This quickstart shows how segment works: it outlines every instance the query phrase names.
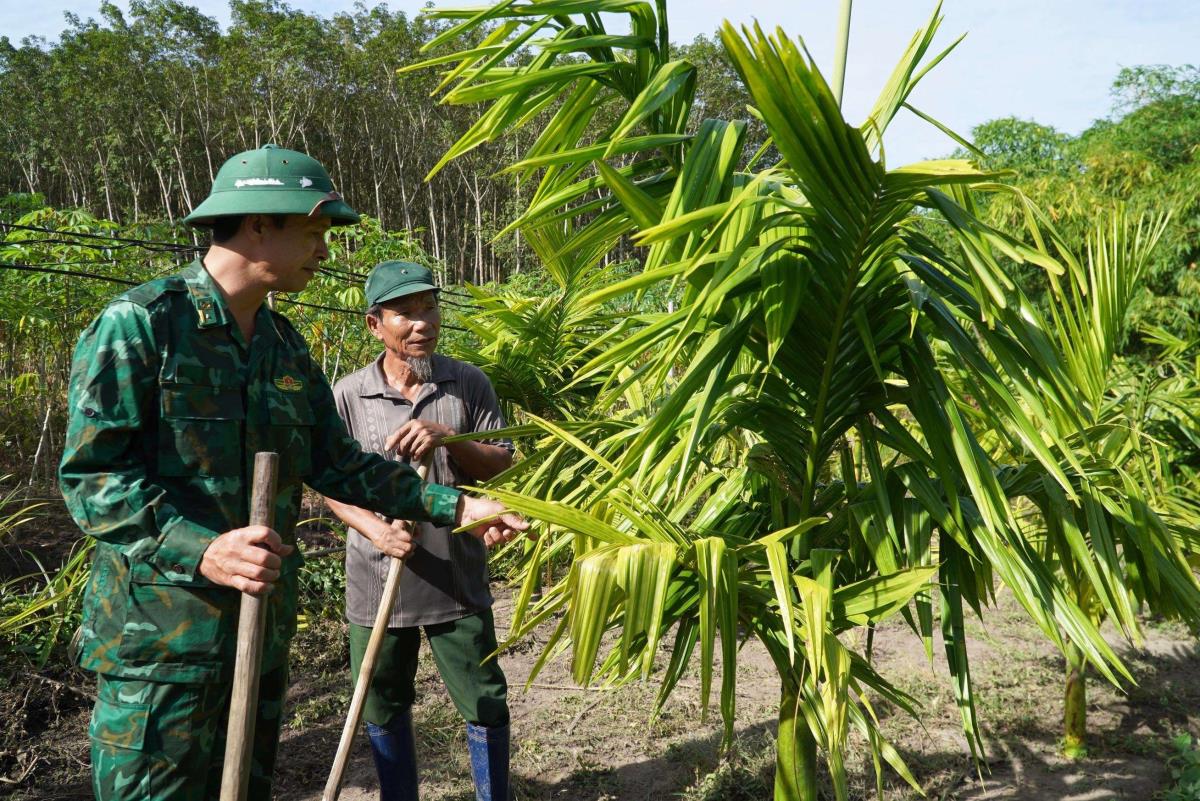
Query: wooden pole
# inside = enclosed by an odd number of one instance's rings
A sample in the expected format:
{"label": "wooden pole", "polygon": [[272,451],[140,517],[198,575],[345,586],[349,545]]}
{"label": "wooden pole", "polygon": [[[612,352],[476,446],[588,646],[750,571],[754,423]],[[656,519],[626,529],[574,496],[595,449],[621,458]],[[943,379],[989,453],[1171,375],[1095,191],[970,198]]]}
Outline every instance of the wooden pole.
{"label": "wooden pole", "polygon": [[[401,558],[391,557],[389,565],[389,570],[372,630],[360,667],[348,714],[328,780],[322,797],[323,801],[336,801],[339,795],[350,752],[358,730],[378,655],[397,596],[404,563]],[[425,481],[431,455],[418,467],[418,476]]]}
{"label": "wooden pole", "polygon": [[[236,657],[220,795],[220,801],[245,801],[251,765],[265,623],[266,598],[243,593],[241,598]],[[273,452],[257,452],[255,459],[250,517],[249,524],[273,527],[279,455]]]}

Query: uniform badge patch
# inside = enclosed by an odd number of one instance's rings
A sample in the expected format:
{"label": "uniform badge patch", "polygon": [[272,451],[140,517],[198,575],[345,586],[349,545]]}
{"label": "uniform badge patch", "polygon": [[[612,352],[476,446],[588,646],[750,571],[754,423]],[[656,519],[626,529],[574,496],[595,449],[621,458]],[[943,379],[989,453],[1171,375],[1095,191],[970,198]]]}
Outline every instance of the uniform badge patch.
{"label": "uniform badge patch", "polygon": [[303,385],[301,381],[289,375],[286,375],[282,377],[274,379],[274,383],[276,387],[285,392],[299,392],[303,389]]}

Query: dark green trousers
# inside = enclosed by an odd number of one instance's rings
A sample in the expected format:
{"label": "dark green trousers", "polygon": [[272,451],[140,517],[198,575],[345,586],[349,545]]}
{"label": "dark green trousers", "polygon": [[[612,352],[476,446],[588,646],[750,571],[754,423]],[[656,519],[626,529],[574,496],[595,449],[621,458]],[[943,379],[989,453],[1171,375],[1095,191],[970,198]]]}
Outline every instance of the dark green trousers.
{"label": "dark green trousers", "polygon": [[[509,721],[506,679],[496,659],[484,661],[497,647],[492,611],[488,610],[453,621],[424,627],[434,659],[451,699],[465,722],[489,727],[506,725]],[[388,629],[384,637],[364,711],[364,720],[385,728],[393,717],[411,706],[415,698],[414,684],[420,646],[420,627]],[[356,680],[372,629],[350,623],[351,676]]]}
{"label": "dark green trousers", "polygon": [[[183,684],[125,679],[98,675],[98,696],[89,730],[95,801],[207,801],[218,798],[222,773],[231,685],[227,684]],[[273,773],[288,681],[286,666],[261,675],[251,772],[247,799],[270,799]]]}

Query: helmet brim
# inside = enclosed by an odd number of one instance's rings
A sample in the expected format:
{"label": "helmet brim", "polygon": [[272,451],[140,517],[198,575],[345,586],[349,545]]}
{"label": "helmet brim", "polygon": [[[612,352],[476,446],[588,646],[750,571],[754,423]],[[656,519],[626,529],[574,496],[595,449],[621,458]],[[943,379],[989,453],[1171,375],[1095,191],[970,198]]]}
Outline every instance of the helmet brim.
{"label": "helmet brim", "polygon": [[334,226],[351,225],[360,223],[360,215],[336,194],[307,189],[282,190],[273,188],[243,188],[233,191],[214,192],[184,218],[184,222],[197,227],[211,227],[218,217],[237,216],[251,214],[278,214],[329,217]]}
{"label": "helmet brim", "polygon": [[413,282],[391,289],[380,294],[380,297],[369,303],[368,306],[378,305],[402,297],[428,291],[432,291],[436,293],[440,293],[440,287],[424,282]]}

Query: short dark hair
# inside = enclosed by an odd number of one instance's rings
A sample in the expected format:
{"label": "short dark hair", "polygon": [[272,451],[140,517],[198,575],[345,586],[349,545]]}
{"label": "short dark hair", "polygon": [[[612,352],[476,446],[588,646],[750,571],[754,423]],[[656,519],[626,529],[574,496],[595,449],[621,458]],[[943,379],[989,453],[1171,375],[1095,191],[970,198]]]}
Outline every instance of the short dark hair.
{"label": "short dark hair", "polygon": [[[235,215],[221,216],[214,218],[211,227],[212,242],[217,245],[228,241],[234,237],[240,229],[243,222],[248,215]],[[267,216],[272,220],[276,228],[281,229],[285,227],[288,215],[280,214],[268,214]]]}

